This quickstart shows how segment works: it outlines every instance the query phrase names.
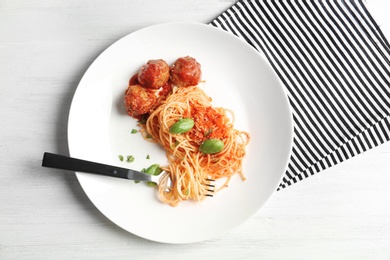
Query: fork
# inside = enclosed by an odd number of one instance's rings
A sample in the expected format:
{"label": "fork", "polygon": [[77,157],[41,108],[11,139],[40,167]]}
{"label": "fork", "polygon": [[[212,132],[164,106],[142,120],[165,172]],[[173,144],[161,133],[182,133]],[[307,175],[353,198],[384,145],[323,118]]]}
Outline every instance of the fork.
{"label": "fork", "polygon": [[[165,170],[158,175],[152,175],[148,174],[138,171],[126,168],[99,163],[75,158],[57,154],[45,152],[43,157],[42,164],[43,167],[46,167],[79,172],[89,173],[107,176],[120,178],[137,181],[148,182],[152,182],[160,185],[163,179],[167,176],[166,186],[171,188],[172,184],[172,180]],[[206,179],[204,185],[207,186],[207,193],[203,195],[207,196],[212,197],[215,189],[214,180],[212,179]]]}

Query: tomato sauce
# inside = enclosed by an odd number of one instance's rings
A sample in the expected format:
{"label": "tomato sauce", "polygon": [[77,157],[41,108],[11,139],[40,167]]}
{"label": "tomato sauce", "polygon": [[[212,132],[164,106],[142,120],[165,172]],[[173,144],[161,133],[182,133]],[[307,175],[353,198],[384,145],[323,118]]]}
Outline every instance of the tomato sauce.
{"label": "tomato sauce", "polygon": [[170,81],[169,81],[166,83],[161,87],[159,92],[158,95],[161,96],[165,97],[169,95],[167,94],[170,94],[172,90],[172,85]]}
{"label": "tomato sauce", "polygon": [[130,78],[129,82],[129,85],[139,85],[138,77],[138,73],[134,75]]}
{"label": "tomato sauce", "polygon": [[227,121],[226,116],[218,111],[212,107],[205,107],[194,104],[191,108],[191,116],[195,122],[194,127],[189,133],[191,139],[195,141],[197,144],[201,144],[204,140],[212,138],[216,138],[222,140],[226,138],[228,130]]}

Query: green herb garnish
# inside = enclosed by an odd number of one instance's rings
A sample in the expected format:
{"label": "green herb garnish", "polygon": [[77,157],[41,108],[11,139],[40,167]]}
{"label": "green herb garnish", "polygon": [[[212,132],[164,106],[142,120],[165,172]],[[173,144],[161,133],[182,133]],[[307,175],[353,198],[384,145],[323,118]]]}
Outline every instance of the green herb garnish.
{"label": "green herb garnish", "polygon": [[[146,175],[147,174],[154,175],[159,175],[162,171],[162,170],[158,164],[154,164],[150,166],[145,170]],[[156,186],[157,184],[153,182],[147,182],[146,184],[151,187]]]}

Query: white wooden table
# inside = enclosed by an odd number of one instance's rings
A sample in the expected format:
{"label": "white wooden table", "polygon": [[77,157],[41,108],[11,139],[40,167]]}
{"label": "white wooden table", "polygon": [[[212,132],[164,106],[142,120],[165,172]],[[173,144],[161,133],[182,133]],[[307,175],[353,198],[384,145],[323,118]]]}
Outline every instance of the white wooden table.
{"label": "white wooden table", "polygon": [[[157,23],[177,21],[186,21],[207,23],[233,4],[234,0],[152,1],[99,1],[39,0],[35,1],[19,0],[0,0],[0,239],[0,259],[240,259],[390,259],[390,143],[385,144],[276,193],[263,208],[249,220],[225,235],[206,242],[187,245],[175,245],[154,243],[137,237],[123,230],[104,217],[90,202],[81,188],[74,174],[57,174],[40,166],[43,152],[48,151],[67,154],[67,118],[71,100],[80,79],[92,61],[107,47],[121,37],[140,28]],[[368,5],[388,36],[390,36],[389,2],[382,0],[368,0]]]}

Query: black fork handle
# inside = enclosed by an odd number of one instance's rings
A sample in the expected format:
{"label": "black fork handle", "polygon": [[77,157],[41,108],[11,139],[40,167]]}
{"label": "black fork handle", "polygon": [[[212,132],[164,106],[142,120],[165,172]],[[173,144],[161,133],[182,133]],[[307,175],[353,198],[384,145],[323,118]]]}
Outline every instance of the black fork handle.
{"label": "black fork handle", "polygon": [[43,157],[42,164],[43,167],[47,167],[78,172],[90,173],[120,178],[129,179],[129,172],[131,170],[115,166],[108,165],[80,159],[70,157],[62,155],[45,152]]}

